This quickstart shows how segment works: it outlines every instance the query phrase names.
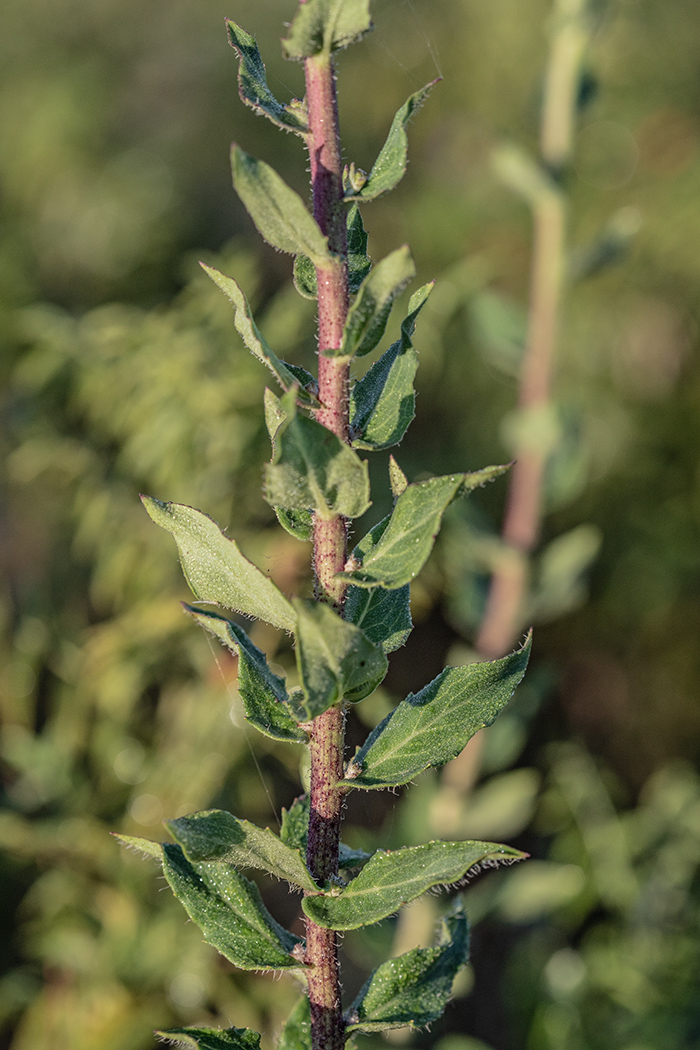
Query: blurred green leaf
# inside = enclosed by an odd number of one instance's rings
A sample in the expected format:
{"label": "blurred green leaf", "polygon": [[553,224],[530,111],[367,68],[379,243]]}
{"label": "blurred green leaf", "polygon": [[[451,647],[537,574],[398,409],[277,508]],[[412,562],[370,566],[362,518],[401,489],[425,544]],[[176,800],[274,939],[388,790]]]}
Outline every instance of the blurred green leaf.
{"label": "blurred green leaf", "polygon": [[260,1035],[249,1029],[219,1029],[195,1027],[186,1027],[155,1031],[156,1035],[165,1042],[185,1047],[190,1047],[196,1050],[259,1050],[260,1044]]}
{"label": "blurred green leaf", "polygon": [[304,994],[293,1009],[282,1031],[277,1044],[277,1050],[311,1050],[311,1029],[310,1004],[308,996]]}
{"label": "blurred green leaf", "polygon": [[372,28],[370,13],[370,0],[307,0],[300,7],[291,25],[288,36],[282,41],[283,53],[289,60],[302,60],[320,54],[330,55],[334,51],[344,48],[358,40]]}

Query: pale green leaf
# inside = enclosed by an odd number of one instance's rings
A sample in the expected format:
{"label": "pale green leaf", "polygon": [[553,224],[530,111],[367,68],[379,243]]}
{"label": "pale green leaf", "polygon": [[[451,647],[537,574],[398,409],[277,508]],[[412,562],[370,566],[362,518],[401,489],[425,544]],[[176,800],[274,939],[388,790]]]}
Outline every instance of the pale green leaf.
{"label": "pale green leaf", "polygon": [[310,406],[318,403],[316,398],[317,386],[315,379],[309,372],[296,366],[291,366],[280,360],[269,346],[255,323],[251,309],[244,294],[234,279],[200,261],[200,265],[210,278],[224,293],[234,307],[234,325],[246,346],[275,376],[285,391],[298,386],[298,398]]}
{"label": "pale green leaf", "polygon": [[245,632],[236,624],[215,614],[184,604],[184,610],[206,629],[217,636],[229,649],[238,655],[238,689],[247,720],[266,736],[287,742],[307,742],[306,734],[300,730],[287,705],[288,698],[284,681],[270,670],[264,653],[253,645]]}
{"label": "pale green leaf", "polygon": [[358,448],[377,450],[390,447],[400,442],[415,414],[415,393],[413,383],[418,365],[418,357],[412,343],[416,319],[434,286],[434,282],[420,288],[410,299],[409,312],[401,327],[401,336],[351,389],[350,430],[353,445]]}
{"label": "pale green leaf", "polygon": [[303,694],[300,711],[295,713],[300,720],[311,720],[342,699],[354,702],[361,700],[375,689],[388,670],[388,661],[381,648],[372,643],[362,630],[341,618],[331,607],[322,603],[293,599],[297,617],[296,640],[296,657]]}
{"label": "pale green leaf", "polygon": [[435,886],[454,883],[484,867],[494,867],[501,863],[512,863],[525,857],[522,852],[503,845],[486,842],[468,841],[464,842],[433,842],[391,851],[377,851],[353,880],[343,889],[334,888],[323,894],[305,897],[302,906],[305,913],[318,925],[337,930],[353,929],[372,924],[394,913],[400,907]]}
{"label": "pale green leaf", "polygon": [[404,492],[408,485],[408,481],[405,474],[398,464],[393,455],[390,455],[389,462],[389,476],[392,495],[395,501]]}
{"label": "pale green leaf", "polygon": [[349,765],[346,776],[353,786],[370,789],[385,788],[407,783],[429,766],[440,766],[456,757],[476,733],[492,723],[510,699],[525,673],[531,649],[531,634],[522,648],[501,659],[445,669],[417,694],[410,694],[375,728]]}
{"label": "pale green leaf", "polygon": [[295,624],[294,612],[290,603],[268,577],[242,555],[235,541],[227,538],[212,519],[200,511],[183,505],[162,502],[151,497],[141,496],[143,503],[152,520],[172,534],[177,544],[184,575],[195,597],[202,601],[220,605],[249,617],[256,617],[286,631],[293,631]]}
{"label": "pale green leaf", "polygon": [[284,1026],[277,1045],[277,1050],[311,1050],[311,1031],[310,1002],[307,995],[302,995],[292,1011]]}
{"label": "pale green leaf", "polygon": [[368,179],[361,188],[346,195],[346,199],[361,201],[369,201],[394,188],[403,177],[407,164],[408,141],[406,128],[413,115],[426,100],[437,79],[411,95],[395,115],[386,140],[370,172]]}
{"label": "pale green leaf", "polygon": [[360,587],[382,586],[389,589],[396,589],[413,580],[429,557],[446,508],[455,499],[492,480],[507,470],[507,466],[492,466],[476,472],[438,477],[408,485],[398,499],[387,526],[380,540],[367,554],[358,568],[338,574],[341,579]]}
{"label": "pale green leaf", "polygon": [[282,104],[274,97],[267,83],[265,66],[254,38],[230,19],[226,19],[229,41],[239,56],[239,70],[238,74],[239,94],[243,102],[251,107],[256,113],[267,117],[280,128],[286,131],[292,131],[304,137],[308,131],[308,122],[301,103],[286,105]]}
{"label": "pale green leaf", "polygon": [[179,1046],[196,1050],[259,1050],[261,1035],[249,1029],[239,1029],[235,1028],[221,1029],[198,1027],[182,1027],[154,1032],[163,1041]]}
{"label": "pale green leaf", "polygon": [[297,193],[291,189],[269,165],[245,153],[241,148],[234,144],[231,149],[231,164],[234,187],[262,237],[275,248],[292,255],[305,254],[318,266],[326,265],[334,259],[328,248],[327,239]]}
{"label": "pale green leaf", "polygon": [[330,356],[364,356],[375,348],[384,334],[393,303],[415,274],[415,266],[409,248],[404,245],[392,253],[371,269],[359,288],[356,299],[348,313],[341,348],[325,352]]}
{"label": "pale green leaf", "polygon": [[372,28],[370,13],[370,0],[307,0],[300,7],[290,27],[289,34],[282,42],[284,56],[291,60],[303,60],[319,54],[329,55],[334,51],[344,48],[358,40]]}
{"label": "pale green leaf", "polygon": [[358,1031],[370,1032],[402,1027],[420,1027],[430,1024],[441,1016],[450,997],[455,976],[468,959],[469,939],[467,919],[459,901],[449,914],[442,920],[439,941],[435,948],[415,949],[397,958],[388,960],[374,971],[346,1014],[347,1032]]}
{"label": "pale green leaf", "polygon": [[318,889],[303,860],[300,851],[286,844],[268,828],[262,829],[246,820],[239,820],[230,813],[222,810],[210,810],[167,821],[166,825],[177,843],[181,846],[188,860],[192,862],[222,861],[232,865],[239,869],[247,867],[262,869],[305,890]]}
{"label": "pale green leaf", "polygon": [[[361,628],[372,642],[381,646],[385,653],[393,652],[405,643],[413,627],[410,610],[410,585],[405,585],[391,591],[381,587],[365,588],[350,586],[347,591],[344,608],[345,619]],[[380,522],[362,538],[355,548],[352,557],[360,562],[379,541],[390,521],[388,516]]]}
{"label": "pale green leaf", "polygon": [[332,432],[314,420],[298,414],[292,400],[288,396],[281,403],[285,418],[278,425],[274,435],[272,463],[265,468],[265,498],[272,506],[290,510],[306,511],[312,509],[322,518],[328,519],[338,515],[357,517],[369,507],[369,481],[367,464]]}

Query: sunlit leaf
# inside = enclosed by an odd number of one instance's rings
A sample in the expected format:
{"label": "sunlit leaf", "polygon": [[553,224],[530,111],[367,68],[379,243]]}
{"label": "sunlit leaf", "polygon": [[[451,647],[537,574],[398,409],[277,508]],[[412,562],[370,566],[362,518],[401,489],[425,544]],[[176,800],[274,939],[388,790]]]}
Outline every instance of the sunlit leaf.
{"label": "sunlit leaf", "polygon": [[292,22],[288,36],[282,41],[283,53],[287,59],[302,60],[322,53],[329,55],[334,51],[344,48],[358,40],[372,28],[370,13],[370,0],[307,0],[300,7]]}
{"label": "sunlit leaf", "polygon": [[[347,590],[344,609],[345,619],[361,628],[373,643],[380,645],[385,653],[393,652],[404,644],[413,627],[410,610],[410,586],[406,584],[391,591],[382,587],[365,588],[350,586]],[[353,551],[353,557],[360,562],[379,541],[391,520],[387,517],[380,522],[362,538]]]}
{"label": "sunlit leaf", "polygon": [[306,115],[300,103],[288,105],[281,104],[273,95],[267,83],[265,66],[254,38],[230,19],[226,19],[229,41],[239,56],[239,70],[238,74],[239,92],[241,99],[257,113],[265,116],[283,130],[295,132],[303,137],[308,130]]}

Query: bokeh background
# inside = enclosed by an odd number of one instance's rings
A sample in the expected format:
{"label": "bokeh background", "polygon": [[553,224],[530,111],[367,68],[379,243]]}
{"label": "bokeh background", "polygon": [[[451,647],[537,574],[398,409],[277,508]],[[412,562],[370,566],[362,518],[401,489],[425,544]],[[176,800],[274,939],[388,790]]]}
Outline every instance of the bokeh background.
{"label": "bokeh background", "polygon": [[[234,532],[244,549],[291,592],[307,586],[307,550],[280,531],[260,494],[260,469],[269,452],[260,409],[266,376],[237,340],[228,303],[195,264],[202,257],[235,276],[247,291],[269,343],[290,361],[313,364],[313,312],[290,286],[290,260],[261,245],[231,189],[227,158],[231,139],[273,164],[304,194],[307,162],[298,139],[279,134],[240,105],[224,15],[256,33],[276,95],[302,94],[302,70],[280,59],[279,37],[297,7],[293,0],[62,0],[5,0],[0,45],[0,383],[0,617],[2,734],[0,1047],[15,1050],[148,1050],[154,1027],[201,1022],[259,1028],[269,1048],[297,994],[291,984],[231,971],[201,940],[151,864],[120,852],[109,830],[158,838],[163,818],[217,805],[264,824],[299,792],[299,754],[247,731],[237,703],[234,666],[179,611],[186,594],[171,539],[151,526],[136,497],[139,491],[199,507]],[[527,865],[481,877],[467,890],[474,961],[444,1019],[429,1032],[393,1037],[396,1044],[455,1050],[662,1050],[700,1047],[700,778],[699,630],[700,438],[700,14],[695,0],[600,0],[587,69],[568,191],[572,258],[558,349],[556,401],[561,436],[548,481],[545,528],[529,604],[537,640],[528,680],[488,737],[481,761],[425,775],[404,795],[353,798],[348,813],[354,845],[398,845],[438,837],[504,838],[533,854]],[[340,58],[340,104],[346,157],[369,169],[396,108],[429,79],[444,77],[411,128],[411,164],[400,188],[364,211],[374,259],[408,240],[422,281],[439,278],[419,322],[418,415],[398,456],[409,478],[475,468],[505,459],[525,322],[531,245],[529,209],[495,177],[492,154],[505,141],[536,150],[550,0],[375,0],[375,33]],[[383,692],[360,707],[350,737],[358,741],[391,704],[469,651],[483,607],[486,565],[501,519],[505,487],[496,483],[451,511],[431,562],[413,590],[415,634],[395,657]],[[347,995],[383,957],[429,939],[440,903],[431,896],[380,928],[344,938]],[[274,887],[267,902],[282,920],[293,922],[299,901]],[[285,668],[287,643],[258,627],[254,640]],[[375,519],[387,499],[376,486]]]}

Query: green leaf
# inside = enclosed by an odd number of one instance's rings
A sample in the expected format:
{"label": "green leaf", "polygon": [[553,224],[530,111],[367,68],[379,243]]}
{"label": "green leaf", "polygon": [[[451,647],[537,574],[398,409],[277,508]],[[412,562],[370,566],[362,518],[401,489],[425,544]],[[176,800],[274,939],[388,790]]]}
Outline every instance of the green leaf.
{"label": "green leaf", "polygon": [[395,589],[409,583],[418,573],[428,559],[438,532],[444,511],[453,500],[492,480],[507,470],[508,466],[492,466],[476,472],[438,477],[422,482],[410,484],[399,497],[387,526],[380,540],[367,554],[358,568],[337,574],[340,578],[360,587],[382,586],[389,589]]}
{"label": "green leaf", "polygon": [[401,336],[352,388],[350,409],[352,445],[359,448],[376,450],[390,447],[400,442],[415,414],[415,393],[413,383],[418,365],[418,356],[413,347],[412,340],[417,316],[430,295],[435,282],[431,282],[414,293],[409,302],[409,312],[401,326]]}
{"label": "green leaf", "polygon": [[274,436],[272,463],[265,468],[265,498],[272,506],[290,510],[306,511],[312,509],[322,518],[328,519],[338,515],[357,517],[369,507],[369,481],[367,464],[332,432],[316,421],[297,414],[295,405],[288,395],[281,403],[285,417],[278,425]]}
{"label": "green leaf", "polygon": [[362,630],[341,618],[331,607],[322,603],[293,599],[297,617],[296,640],[296,659],[304,695],[297,716],[300,720],[311,720],[342,699],[357,702],[371,693],[387,673],[388,661],[381,649],[370,641]]}
{"label": "green leaf", "polygon": [[384,333],[393,302],[415,275],[415,266],[409,248],[405,245],[390,254],[372,269],[360,286],[356,299],[348,313],[341,348],[325,352],[330,356],[364,356],[376,347]]}
{"label": "green leaf", "polygon": [[[372,642],[381,646],[385,653],[393,652],[404,644],[413,627],[410,611],[410,586],[406,584],[394,590],[388,590],[381,587],[365,588],[350,586],[347,591],[344,609],[344,618],[362,629]],[[379,541],[391,520],[387,517],[377,524],[355,547],[352,558],[361,562]]]}
{"label": "green leaf", "polygon": [[[347,214],[348,246],[347,262],[349,292],[356,293],[372,267],[372,262],[367,253],[367,236],[357,204],[353,204]],[[299,255],[295,257],[294,272],[294,281],[298,292],[306,298],[313,299],[317,298],[317,280],[315,267],[307,256]]]}
{"label": "green leaf", "polygon": [[226,19],[229,41],[238,54],[239,60],[238,82],[240,99],[258,114],[268,117],[272,122],[285,131],[292,131],[304,137],[308,132],[308,121],[300,103],[288,105],[281,104],[273,95],[267,83],[265,66],[254,38],[230,19]]}
{"label": "green leaf", "polygon": [[416,898],[432,887],[456,882],[484,867],[494,867],[501,863],[511,863],[524,858],[526,854],[506,846],[487,842],[468,841],[464,842],[433,842],[391,851],[377,851],[353,880],[343,889],[334,888],[321,895],[305,897],[302,906],[305,913],[318,925],[337,930],[353,929],[372,924],[394,913],[402,905]]}
{"label": "green leaf", "polygon": [[440,766],[456,757],[478,731],[492,724],[510,699],[525,673],[531,649],[531,633],[522,648],[502,659],[445,669],[417,694],[410,694],[375,728],[348,766],[347,778],[353,786],[370,789],[385,788],[407,783],[429,766]]}
{"label": "green leaf", "polygon": [[311,1050],[311,1031],[310,1002],[307,995],[302,995],[290,1014],[282,1032],[276,1050]]}
{"label": "green leaf", "polygon": [[139,849],[161,860],[164,874],[173,892],[192,920],[202,930],[205,940],[240,969],[261,970],[299,969],[302,965],[291,953],[301,941],[278,924],[265,908],[257,887],[225,862],[190,862],[179,845],[154,843],[128,836],[118,836],[125,844]]}
{"label": "green leaf", "polygon": [[389,469],[390,485],[393,498],[396,501],[409,485],[405,474],[398,464],[393,455],[390,455],[389,462]]}
{"label": "green leaf", "polygon": [[[283,842],[305,854],[307,845],[309,820],[310,800],[308,795],[303,795],[295,800],[289,810],[282,809],[280,837]],[[340,842],[339,847],[339,867],[344,870],[362,866],[372,855],[362,850],[355,850]]]}
{"label": "green leaf", "polygon": [[185,611],[206,629],[217,636],[229,649],[238,655],[238,689],[247,720],[266,736],[286,742],[307,742],[307,736],[298,726],[287,706],[288,698],[284,681],[270,670],[264,653],[253,645],[245,632],[236,624],[213,613],[200,610],[183,603]]}
{"label": "green leaf", "polygon": [[245,153],[241,148],[234,144],[231,149],[231,164],[234,187],[262,237],[275,248],[292,255],[304,254],[310,257],[317,266],[326,265],[334,259],[328,248],[327,239],[297,193],[291,189],[269,165]]}
{"label": "green leaf", "polygon": [[301,541],[308,542],[313,539],[313,515],[311,511],[305,510],[289,510],[282,508],[274,507],[275,513],[279,522],[286,531],[295,538]]}
{"label": "green leaf", "polygon": [[203,601],[221,605],[246,616],[259,618],[285,631],[293,631],[295,624],[294,612],[290,603],[266,575],[243,556],[235,542],[224,535],[212,519],[200,511],[183,505],[162,502],[154,498],[142,495],[142,502],[153,521],[171,533],[176,541],[184,575],[195,597]]}
{"label": "green leaf", "polygon": [[318,889],[301,856],[300,851],[286,844],[268,828],[262,829],[246,820],[239,820],[230,813],[222,810],[210,810],[167,821],[166,825],[177,843],[181,846],[188,860],[194,862],[220,861],[233,865],[238,869],[248,867],[262,869],[305,890]]}
{"label": "green leaf", "polygon": [[161,1040],[183,1047],[194,1048],[198,1050],[259,1050],[261,1035],[249,1029],[239,1029],[235,1028],[221,1029],[194,1027],[183,1027],[154,1032]]}
{"label": "green leaf", "polygon": [[407,164],[408,141],[406,128],[413,115],[425,101],[435,84],[439,82],[439,77],[411,95],[395,115],[386,140],[365,183],[361,188],[346,195],[346,199],[360,201],[369,201],[394,188],[403,177]]}
{"label": "green leaf", "polygon": [[298,366],[291,366],[280,360],[269,346],[255,323],[251,309],[244,294],[234,279],[200,261],[202,268],[216,285],[222,290],[234,308],[234,324],[245,345],[275,376],[285,391],[297,386],[299,399],[309,406],[317,405],[317,382],[311,374]]}
{"label": "green leaf", "polygon": [[300,7],[291,25],[288,36],[282,41],[284,57],[291,60],[303,60],[322,53],[328,55],[357,41],[372,28],[370,13],[370,0],[307,0]]}
{"label": "green leaf", "polygon": [[459,969],[467,962],[469,950],[468,923],[460,902],[451,911],[442,921],[438,946],[426,949],[415,949],[399,957],[386,962],[373,972],[346,1015],[347,1031],[372,1032],[407,1026],[420,1027],[430,1024],[441,1016],[451,995],[453,981]]}

